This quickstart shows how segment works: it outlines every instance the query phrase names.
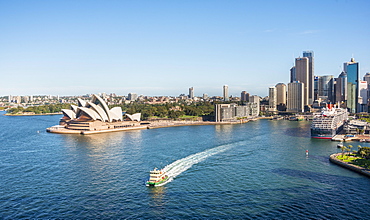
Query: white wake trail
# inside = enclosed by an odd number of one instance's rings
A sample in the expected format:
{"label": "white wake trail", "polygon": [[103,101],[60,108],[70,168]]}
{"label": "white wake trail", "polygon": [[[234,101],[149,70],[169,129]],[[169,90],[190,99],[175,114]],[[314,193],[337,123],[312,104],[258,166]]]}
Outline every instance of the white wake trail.
{"label": "white wake trail", "polygon": [[178,160],[164,167],[163,169],[167,174],[170,178],[168,182],[169,182],[177,176],[191,167],[195,164],[196,164],[204,160],[209,157],[214,155],[225,151],[235,146],[235,143],[231,144],[229,144],[220,146],[203,151]]}

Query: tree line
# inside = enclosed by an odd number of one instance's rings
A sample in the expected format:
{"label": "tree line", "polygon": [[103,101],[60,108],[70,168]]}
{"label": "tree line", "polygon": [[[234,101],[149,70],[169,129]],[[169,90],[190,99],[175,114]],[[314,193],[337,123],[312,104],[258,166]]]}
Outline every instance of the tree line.
{"label": "tree line", "polygon": [[[154,104],[150,104],[138,102],[134,102],[129,104],[113,105],[109,106],[109,108],[117,107],[118,106],[122,108],[122,111],[128,113],[128,114],[141,113],[143,120],[154,118],[163,118],[176,119],[184,117],[210,117],[214,116],[214,105],[209,102],[199,102],[190,104],[184,103],[176,103]],[[61,109],[70,109],[71,104],[46,104],[48,105],[32,106],[25,108],[20,106],[13,108],[8,109],[7,112],[9,114],[18,114],[34,112],[35,114],[56,113],[61,112]]]}
{"label": "tree line", "polygon": [[183,117],[197,116],[198,117],[207,116],[211,117],[214,116],[214,105],[209,102],[199,102],[190,104],[182,103],[176,103],[154,104],[149,104],[137,102],[132,103],[111,106],[113,107],[120,106],[122,109],[122,111],[128,114],[141,113],[143,120],[154,118],[162,118],[177,119]]}
{"label": "tree line", "polygon": [[32,112],[36,114],[56,113],[61,112],[61,109],[70,109],[71,104],[47,104],[49,105],[31,106],[30,106],[26,108],[20,106],[13,108],[8,109],[7,112],[9,114],[15,114],[30,113]]}

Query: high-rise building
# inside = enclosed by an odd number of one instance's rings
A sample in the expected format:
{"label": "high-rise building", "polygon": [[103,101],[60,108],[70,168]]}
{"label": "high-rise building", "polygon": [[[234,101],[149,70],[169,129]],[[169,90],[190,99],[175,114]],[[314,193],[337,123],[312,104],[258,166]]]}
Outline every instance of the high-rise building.
{"label": "high-rise building", "polygon": [[312,104],[309,101],[309,60],[307,57],[303,57],[301,58],[296,58],[295,61],[296,80],[302,83],[303,83],[304,87],[304,95],[303,93],[304,101],[304,105]]}
{"label": "high-rise building", "polygon": [[368,99],[368,86],[367,81],[364,81],[360,80],[359,83],[359,102],[359,108],[358,112],[366,112],[368,111],[367,107]]}
{"label": "high-rise building", "polygon": [[191,99],[195,98],[194,97],[194,88],[192,87],[190,88],[189,89],[189,96],[187,96]]}
{"label": "high-rise building", "polygon": [[332,103],[332,104],[336,103],[335,98],[335,88],[336,80],[333,76],[329,81],[328,83],[328,87],[327,91],[328,95],[328,102]]}
{"label": "high-rise building", "polygon": [[368,87],[367,91],[368,103],[369,106],[370,102],[369,104],[370,92],[370,74],[368,71],[368,74],[367,72],[363,78],[364,81],[366,81],[368,86],[366,87]]}
{"label": "high-rise building", "polygon": [[347,109],[348,107],[350,113],[357,113],[359,109],[358,108],[359,82],[359,63],[355,61],[352,57],[350,62],[348,62],[344,63],[344,71],[347,75]]}
{"label": "high-rise building", "polygon": [[128,100],[133,101],[137,100],[138,96],[136,93],[129,93],[128,96]]}
{"label": "high-rise building", "polygon": [[223,88],[223,95],[224,101],[229,101],[229,100],[228,85],[224,85]]}
{"label": "high-rise building", "polygon": [[269,90],[269,111],[277,111],[277,97],[276,88],[274,87],[270,87]]}
{"label": "high-rise building", "polygon": [[242,91],[241,94],[241,101],[248,102],[249,102],[249,98],[250,94],[245,91]]}
{"label": "high-rise building", "polygon": [[260,111],[260,97],[256,95],[251,95],[249,99],[250,103],[256,103],[256,108],[255,108],[256,110],[255,115],[258,116]]}
{"label": "high-rise building", "polygon": [[290,70],[290,82],[292,82],[297,81],[296,76],[296,68],[294,65]]}
{"label": "high-rise building", "polygon": [[370,73],[369,72],[365,74],[363,78],[363,81],[365,81],[369,84],[367,85],[370,85]]}
{"label": "high-rise building", "polygon": [[296,81],[295,82],[289,83],[288,86],[287,106],[287,111],[290,112],[304,112],[304,83],[303,83]]}
{"label": "high-rise building", "polygon": [[303,57],[307,57],[309,60],[308,64],[309,68],[308,75],[308,99],[309,104],[312,104],[314,100],[314,52],[312,51],[303,51]]}
{"label": "high-rise building", "polygon": [[334,98],[333,100],[329,99],[333,97],[334,90],[333,81],[334,76],[332,75],[326,75],[324,76],[316,76],[315,79],[315,84],[316,99],[320,99],[324,101],[334,102]]}
{"label": "high-rise building", "polygon": [[279,83],[274,87],[276,87],[277,105],[282,104],[286,105],[286,85],[283,83]]}
{"label": "high-rise building", "polygon": [[336,103],[340,103],[340,107],[345,108],[347,108],[346,102],[347,98],[347,74],[344,72],[342,72],[335,80],[334,90],[335,92],[335,97],[334,102]]}
{"label": "high-rise building", "polygon": [[314,79],[314,100],[318,100],[319,92],[319,80],[320,76],[315,76]]}

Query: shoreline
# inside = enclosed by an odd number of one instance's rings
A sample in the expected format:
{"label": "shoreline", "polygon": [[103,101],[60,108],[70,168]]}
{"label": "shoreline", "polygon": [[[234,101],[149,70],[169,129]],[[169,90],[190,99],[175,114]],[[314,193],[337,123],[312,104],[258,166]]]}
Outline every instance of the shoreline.
{"label": "shoreline", "polygon": [[62,115],[62,113],[60,112],[56,113],[47,113],[37,114],[33,113],[25,114],[27,113],[19,114],[8,114],[10,113],[3,114],[6,116],[38,116],[53,115]]}
{"label": "shoreline", "polygon": [[[368,169],[355,165],[343,161],[338,159],[337,156],[341,155],[343,153],[338,153],[330,155],[329,159],[330,161],[331,162],[337,165],[341,166],[345,168],[356,172],[360,174],[364,175],[368,177],[370,177],[370,169]],[[344,154],[348,154],[350,153],[346,153]]]}
{"label": "shoreline", "polygon": [[[77,130],[67,129],[63,126],[57,125],[47,128],[46,127],[46,131],[51,133],[66,134],[76,134],[87,135],[104,133],[135,130],[151,129],[164,128],[169,127],[190,126],[213,125],[231,125],[242,124],[250,122],[252,120],[243,120],[228,122],[223,122],[201,121],[181,121],[171,120],[169,121],[165,120],[162,121],[141,121],[141,125],[133,127],[119,128],[115,129],[99,130],[88,131],[84,130]],[[261,117],[255,119],[270,119],[267,117]]]}

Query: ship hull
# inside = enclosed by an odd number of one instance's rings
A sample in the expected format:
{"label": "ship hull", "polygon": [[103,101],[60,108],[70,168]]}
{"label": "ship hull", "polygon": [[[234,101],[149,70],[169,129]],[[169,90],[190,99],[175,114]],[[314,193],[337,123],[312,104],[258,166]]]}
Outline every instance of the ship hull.
{"label": "ship hull", "polygon": [[169,177],[167,176],[166,175],[165,179],[162,180],[158,182],[147,181],[146,184],[146,186],[151,187],[161,186],[163,184],[167,181],[168,181]]}
{"label": "ship hull", "polygon": [[341,126],[337,129],[311,129],[311,138],[322,139],[331,139],[336,135],[342,130],[343,126]]}
{"label": "ship hull", "polygon": [[311,138],[320,139],[331,139],[334,137],[332,136],[311,136]]}

